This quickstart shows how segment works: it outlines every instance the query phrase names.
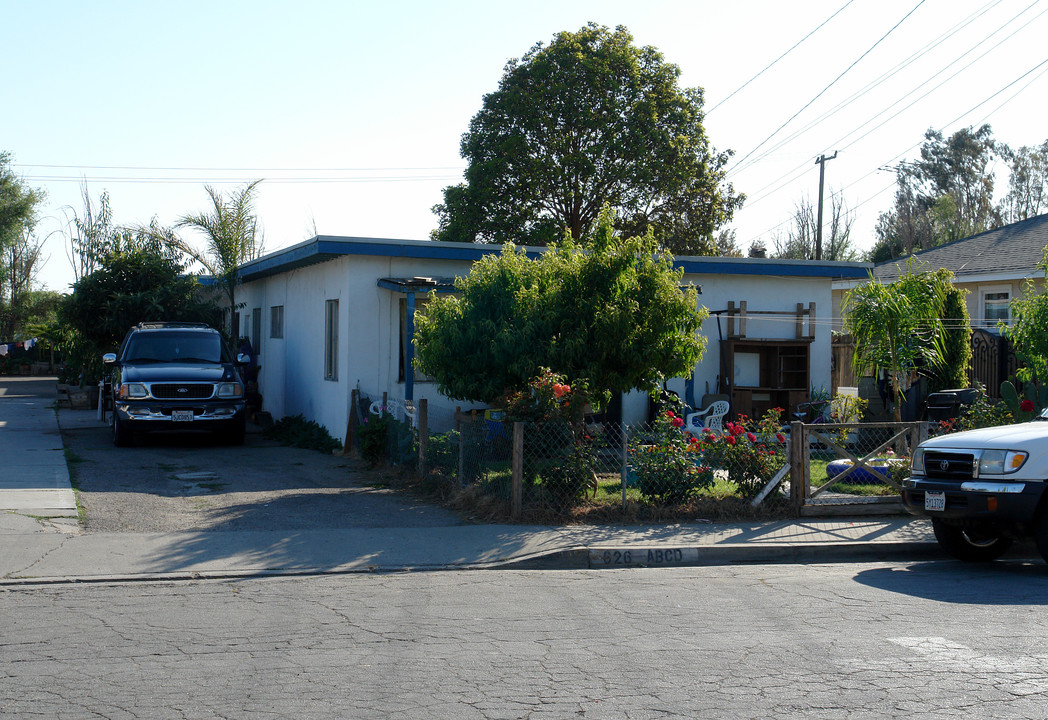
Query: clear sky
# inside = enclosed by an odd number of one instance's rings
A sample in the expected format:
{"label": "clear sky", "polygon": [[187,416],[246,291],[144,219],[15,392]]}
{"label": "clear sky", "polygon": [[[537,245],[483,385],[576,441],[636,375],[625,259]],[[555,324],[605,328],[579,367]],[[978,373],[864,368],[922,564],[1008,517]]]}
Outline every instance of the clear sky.
{"label": "clear sky", "polygon": [[[680,85],[705,89],[708,133],[715,147],[736,152],[731,181],[750,198],[733,223],[743,250],[759,237],[772,249],[774,232],[783,232],[798,199],[818,197],[818,155],[840,153],[826,168],[828,190],[841,193],[857,214],[853,234],[858,248],[870,247],[877,214],[890,206],[894,174],[881,169],[915,156],[927,128],[951,132],[989,121],[997,139],[1018,147],[1048,140],[1044,98],[1048,89],[1048,3],[1038,0],[813,0],[798,2],[675,0],[536,0],[526,3],[469,2],[464,0],[363,2],[190,0],[171,2],[0,1],[0,56],[6,69],[0,116],[0,151],[11,152],[17,173],[47,193],[39,232],[49,236],[41,284],[64,291],[73,278],[62,229],[82,206],[80,183],[85,179],[93,198],[108,189],[116,223],[173,223],[179,216],[207,209],[206,183],[227,191],[250,179],[263,178],[256,207],[269,251],[295,244],[316,234],[425,239],[436,224],[430,207],[442,200],[441,188],[461,180],[460,138],[486,93],[496,89],[506,61],[562,30],[577,30],[588,22],[629,28],[638,45],[652,45],[681,69]],[[748,85],[743,85],[817,28],[809,37]]]}

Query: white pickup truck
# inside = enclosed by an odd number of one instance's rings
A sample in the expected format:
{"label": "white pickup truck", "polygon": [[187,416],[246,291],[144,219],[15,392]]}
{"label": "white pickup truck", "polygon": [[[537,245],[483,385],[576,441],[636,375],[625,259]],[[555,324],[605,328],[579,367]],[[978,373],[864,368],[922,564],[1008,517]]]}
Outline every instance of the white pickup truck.
{"label": "white pickup truck", "polygon": [[911,476],[902,482],[904,507],[912,514],[931,517],[936,538],[941,547],[956,558],[967,561],[987,561],[997,559],[1018,539],[1034,539],[1041,556],[1048,560],[1048,497],[1045,492],[1048,487],[1048,414],[1048,409],[1031,422],[972,430],[932,438],[921,444],[913,454]]}

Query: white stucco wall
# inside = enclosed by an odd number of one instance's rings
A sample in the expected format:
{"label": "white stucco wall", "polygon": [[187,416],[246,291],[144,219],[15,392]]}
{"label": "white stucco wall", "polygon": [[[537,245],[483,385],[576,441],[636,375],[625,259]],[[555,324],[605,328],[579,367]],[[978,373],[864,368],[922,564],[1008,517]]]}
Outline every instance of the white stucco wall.
{"label": "white stucco wall", "polygon": [[[262,308],[260,383],[265,409],[276,418],[300,414],[325,426],[334,437],[344,438],[352,389],[357,388],[369,396],[378,397],[384,392],[397,399],[404,399],[405,384],[399,380],[399,301],[405,295],[378,286],[379,278],[452,277],[468,273],[470,261],[359,255],[345,255],[242,284],[237,297],[247,318],[254,307]],[[702,286],[699,303],[711,310],[726,310],[729,301],[746,301],[748,311],[776,311],[779,316],[749,315],[745,334],[750,338],[789,339],[796,338],[796,303],[816,302],[816,317],[812,326],[805,320],[805,331],[814,326],[816,338],[811,347],[811,385],[817,388],[830,386],[830,347],[831,281],[827,278],[732,274],[686,274],[684,281]],[[708,382],[710,393],[719,391],[721,338],[727,336],[727,318],[710,315],[701,329],[708,341],[706,351],[695,372],[695,402],[701,400]],[[452,427],[454,407],[470,405],[440,396],[431,382],[414,383],[414,400],[428,399],[431,426],[436,432]],[[325,300],[339,300],[338,374],[335,380],[324,380],[324,338]],[[623,419],[629,423],[647,420],[647,394],[630,393],[623,400]],[[270,338],[271,306],[284,306],[284,338]],[[685,379],[674,379],[667,385],[685,398]]]}

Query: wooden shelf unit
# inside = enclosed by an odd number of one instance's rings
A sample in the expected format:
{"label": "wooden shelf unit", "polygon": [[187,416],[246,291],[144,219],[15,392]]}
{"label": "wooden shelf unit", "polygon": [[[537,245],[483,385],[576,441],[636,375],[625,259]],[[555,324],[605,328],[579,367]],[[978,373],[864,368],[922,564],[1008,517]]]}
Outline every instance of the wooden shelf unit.
{"label": "wooden shelf unit", "polygon": [[720,392],[730,394],[732,418],[742,414],[757,420],[773,407],[781,407],[786,411],[783,417],[784,422],[792,419],[798,405],[809,401],[811,338],[784,339],[730,338],[722,341],[722,356],[724,360],[724,373]]}

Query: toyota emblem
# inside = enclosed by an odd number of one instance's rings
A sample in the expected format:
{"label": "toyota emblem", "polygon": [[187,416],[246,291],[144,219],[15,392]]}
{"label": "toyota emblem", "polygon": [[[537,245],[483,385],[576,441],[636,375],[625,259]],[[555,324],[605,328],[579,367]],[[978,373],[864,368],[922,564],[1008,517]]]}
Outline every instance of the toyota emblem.
{"label": "toyota emblem", "polygon": [[949,461],[944,459],[945,460],[941,460],[939,466],[941,471],[946,472],[948,471],[949,467]]}

